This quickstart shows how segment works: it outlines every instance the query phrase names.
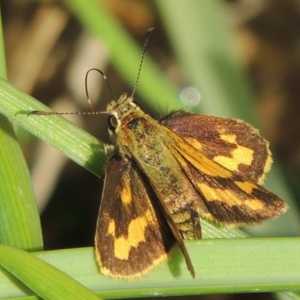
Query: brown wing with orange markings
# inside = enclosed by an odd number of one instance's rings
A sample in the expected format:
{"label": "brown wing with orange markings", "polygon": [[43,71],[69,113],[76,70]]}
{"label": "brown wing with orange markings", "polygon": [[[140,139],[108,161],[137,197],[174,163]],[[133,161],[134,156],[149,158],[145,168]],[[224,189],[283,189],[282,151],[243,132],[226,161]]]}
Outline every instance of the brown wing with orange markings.
{"label": "brown wing with orange markings", "polygon": [[106,178],[104,188],[100,209],[96,230],[96,253],[102,273],[110,276],[130,279],[140,276],[162,261],[166,259],[168,254],[175,243],[174,237],[165,219],[160,210],[156,207],[159,202],[145,183],[146,178],[141,178],[142,174],[136,169],[134,165],[121,155],[115,154],[109,160],[106,167]]}

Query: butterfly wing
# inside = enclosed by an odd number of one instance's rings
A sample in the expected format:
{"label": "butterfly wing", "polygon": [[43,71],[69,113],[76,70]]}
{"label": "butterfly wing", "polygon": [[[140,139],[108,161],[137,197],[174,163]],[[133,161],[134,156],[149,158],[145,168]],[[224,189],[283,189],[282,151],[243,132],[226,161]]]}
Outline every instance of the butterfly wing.
{"label": "butterfly wing", "polygon": [[[242,173],[237,173],[227,168],[204,154],[178,135],[166,128],[167,134],[167,143],[171,145],[173,154],[176,158],[182,169],[200,195],[206,207],[205,211],[199,209],[199,214],[208,219],[216,221],[222,225],[236,226],[251,225],[258,224],[268,219],[271,219],[286,211],[288,207],[279,197],[258,184],[242,176]],[[203,203],[199,203],[197,207],[203,207]]]}
{"label": "butterfly wing", "polygon": [[266,174],[269,170],[271,166],[272,160],[268,142],[260,136],[259,132],[250,125],[240,120],[189,113],[183,111],[179,111],[168,116],[161,120],[162,124],[168,127],[181,136],[207,157],[219,163],[230,170],[240,174],[244,179],[262,184]]}
{"label": "butterfly wing", "polygon": [[102,273],[107,275],[129,279],[140,276],[157,264],[166,259],[168,254],[175,243],[175,239],[165,219],[157,205],[158,201],[145,182],[146,179],[135,166],[123,156],[115,154],[109,159],[106,168],[106,176],[97,225],[96,230],[95,242],[96,246],[96,253]]}

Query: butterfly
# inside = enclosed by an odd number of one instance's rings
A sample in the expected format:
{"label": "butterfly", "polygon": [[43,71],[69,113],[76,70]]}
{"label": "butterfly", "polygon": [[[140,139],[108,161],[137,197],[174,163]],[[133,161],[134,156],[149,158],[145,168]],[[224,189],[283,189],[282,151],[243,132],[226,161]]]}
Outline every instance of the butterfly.
{"label": "butterfly", "polygon": [[159,263],[167,258],[174,245],[178,244],[184,257],[188,269],[194,278],[195,272],[192,262],[183,240],[201,239],[201,230],[200,217],[228,226],[239,226],[259,224],[266,220],[274,218],[287,210],[287,204],[274,194],[261,186],[266,173],[270,168],[272,162],[269,145],[252,126],[240,120],[195,114],[182,111],[175,112],[158,121],[147,114],[134,101],[132,97],[125,94],[116,101],[112,101],[105,112],[110,115],[110,136],[113,143],[105,147],[108,158],[104,186],[95,235],[96,255],[102,273],[110,276],[131,279],[142,275]]}

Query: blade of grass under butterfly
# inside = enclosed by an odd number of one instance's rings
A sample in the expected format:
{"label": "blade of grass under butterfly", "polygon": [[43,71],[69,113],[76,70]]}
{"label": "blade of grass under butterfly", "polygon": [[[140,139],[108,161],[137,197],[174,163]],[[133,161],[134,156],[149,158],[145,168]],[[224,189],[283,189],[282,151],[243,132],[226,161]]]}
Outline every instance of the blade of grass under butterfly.
{"label": "blade of grass under butterfly", "polygon": [[[94,248],[88,248],[48,251],[34,254],[39,258],[56,267],[98,294],[105,298],[128,298],[154,296],[191,295],[225,293],[264,292],[300,290],[300,263],[298,256],[300,249],[300,238],[270,238],[266,239],[250,238],[248,239],[216,239],[187,242],[187,247],[192,259],[196,272],[196,278],[192,279],[187,269],[181,253],[178,247],[172,254],[169,262],[163,263],[141,278],[129,282],[125,280],[115,279],[101,275],[95,261]],[[5,295],[16,297],[21,295],[16,286],[11,283],[0,272],[0,288],[4,287]]]}

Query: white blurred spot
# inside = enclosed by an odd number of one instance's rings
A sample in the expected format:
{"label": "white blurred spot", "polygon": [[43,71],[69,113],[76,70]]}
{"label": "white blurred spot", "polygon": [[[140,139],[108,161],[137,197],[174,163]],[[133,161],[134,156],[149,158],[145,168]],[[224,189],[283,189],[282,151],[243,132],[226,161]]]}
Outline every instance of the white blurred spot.
{"label": "white blurred spot", "polygon": [[180,91],[180,101],[186,106],[194,106],[198,105],[201,99],[201,95],[199,91],[199,90],[194,87],[188,86],[190,87],[186,87]]}

